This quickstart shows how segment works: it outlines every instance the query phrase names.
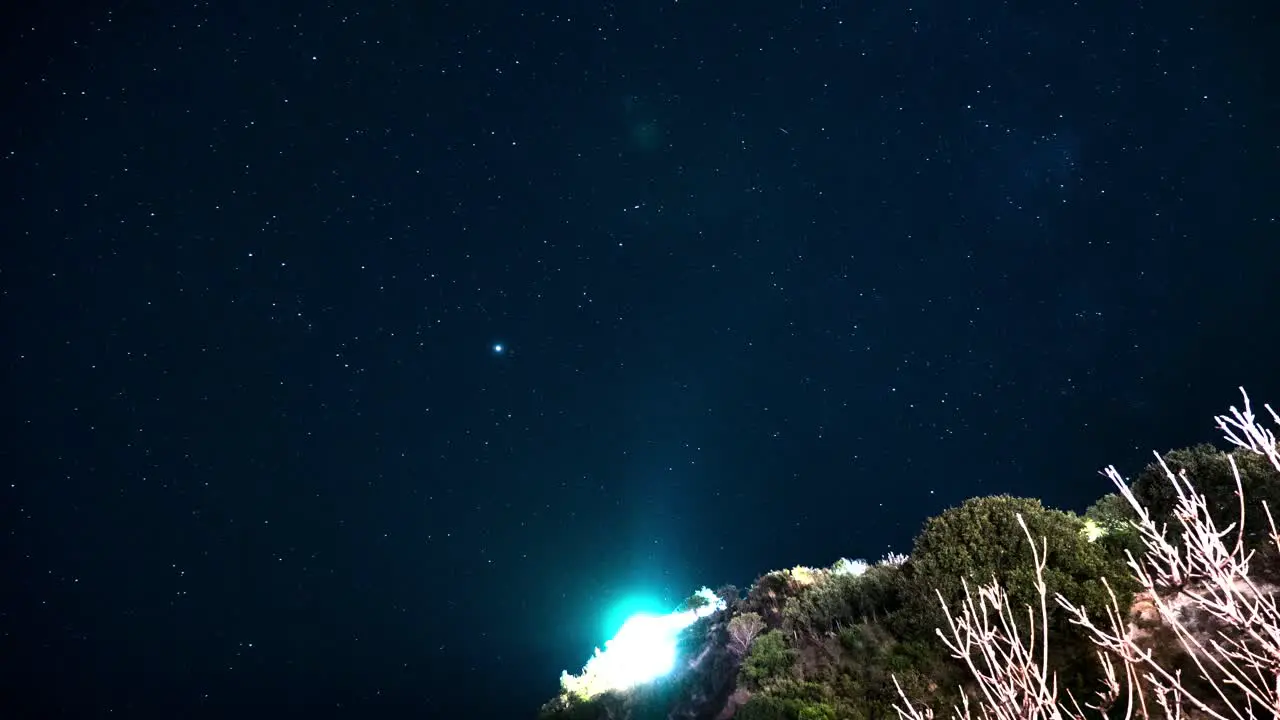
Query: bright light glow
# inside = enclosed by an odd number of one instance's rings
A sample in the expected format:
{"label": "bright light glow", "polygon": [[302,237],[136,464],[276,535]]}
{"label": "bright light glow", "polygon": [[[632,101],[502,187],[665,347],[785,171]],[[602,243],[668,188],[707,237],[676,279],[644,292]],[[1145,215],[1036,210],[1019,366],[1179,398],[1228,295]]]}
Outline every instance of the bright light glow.
{"label": "bright light glow", "polygon": [[492,351],[496,354],[501,354],[504,352],[505,348],[503,344],[497,343],[492,346]]}
{"label": "bright light glow", "polygon": [[1086,518],[1084,522],[1084,527],[1078,532],[1090,543],[1094,543],[1108,534],[1107,529],[1099,524],[1093,519]]}
{"label": "bright light glow", "polygon": [[597,648],[580,675],[573,676],[564,671],[561,677],[562,690],[585,699],[610,690],[621,690],[651,681],[672,671],[675,667],[677,656],[677,640],[681,631],[698,619],[725,607],[724,602],[716,597],[710,589],[703,588],[696,594],[709,602],[696,610],[659,615],[641,613],[634,615],[625,622],[612,639],[606,641],[604,650]]}
{"label": "bright light glow", "polygon": [[841,558],[833,568],[832,572],[836,575],[845,575],[860,576],[867,572],[870,567],[866,561],[859,559],[851,560],[847,558]]}

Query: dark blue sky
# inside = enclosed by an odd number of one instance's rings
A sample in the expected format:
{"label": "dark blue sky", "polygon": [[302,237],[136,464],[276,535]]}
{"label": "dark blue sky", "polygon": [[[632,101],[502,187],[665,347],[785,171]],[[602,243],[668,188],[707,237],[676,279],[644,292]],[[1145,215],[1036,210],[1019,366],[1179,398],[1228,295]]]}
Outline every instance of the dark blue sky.
{"label": "dark blue sky", "polygon": [[21,717],[219,717],[230,711],[276,717],[528,717],[602,640],[601,619],[622,597],[643,592],[673,605],[703,584],[747,583],[768,569],[906,551],[925,518],[974,495],[1011,492],[1079,512],[1109,488],[1096,469],[1113,462],[1134,473],[1154,450],[1216,439],[1211,420],[1247,387],[1257,402],[1280,402],[1276,373],[1280,202],[1280,66],[1266,2],[925,2],[359,3],[114,3],[25,11],[4,21],[3,132],[6,480],[0,490],[7,581],[0,602],[1,689]]}

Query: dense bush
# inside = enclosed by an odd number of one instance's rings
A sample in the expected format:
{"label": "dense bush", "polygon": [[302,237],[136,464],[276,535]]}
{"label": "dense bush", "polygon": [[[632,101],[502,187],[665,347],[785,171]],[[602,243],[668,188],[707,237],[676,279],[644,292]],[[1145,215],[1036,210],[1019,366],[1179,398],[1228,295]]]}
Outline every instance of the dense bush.
{"label": "dense bush", "polygon": [[[1245,546],[1260,553],[1254,576],[1275,580],[1280,578],[1275,545],[1270,540],[1270,525],[1263,507],[1264,502],[1276,513],[1280,513],[1280,474],[1263,455],[1238,449],[1226,454],[1211,444],[1200,444],[1193,447],[1168,451],[1160,457],[1175,475],[1184,470],[1207,501],[1210,515],[1219,529],[1234,524],[1239,527],[1241,507],[1236,481],[1228,457],[1234,460],[1240,474],[1240,485],[1249,502],[1245,504]],[[1174,487],[1165,477],[1164,470],[1156,461],[1146,466],[1130,485],[1134,495],[1149,511],[1157,524],[1167,524],[1172,535],[1180,542],[1183,533],[1181,525],[1173,513],[1177,500]],[[1234,544],[1234,534],[1228,539]]]}
{"label": "dense bush", "polygon": [[748,681],[748,687],[759,687],[772,679],[784,677],[794,663],[795,653],[788,645],[781,630],[771,630],[757,637],[742,665],[741,672],[743,678]]}
{"label": "dense bush", "polygon": [[1021,514],[1037,543],[1045,541],[1050,564],[1045,577],[1051,597],[1059,592],[1070,601],[1101,612],[1110,601],[1099,579],[1105,577],[1114,587],[1130,591],[1135,588],[1125,565],[1085,537],[1083,520],[1071,513],[1045,508],[1039,500],[999,495],[971,499],[928,520],[917,538],[908,564],[908,606],[933,620],[925,625],[937,626],[940,619],[936,590],[953,610],[964,597],[963,580],[973,587],[989,582],[993,576],[1004,585],[1016,607],[1038,604],[1031,550],[1016,518]]}
{"label": "dense bush", "polygon": [[1140,558],[1144,551],[1141,535],[1132,523],[1137,519],[1137,515],[1123,497],[1117,493],[1109,493],[1101,498],[1087,509],[1084,516],[1087,523],[1092,522],[1097,536],[1096,543],[1111,557],[1118,562],[1127,562],[1128,557]]}
{"label": "dense bush", "polygon": [[[1104,613],[1111,599],[1100,578],[1106,578],[1126,607],[1136,586],[1128,569],[1116,554],[1087,539],[1084,520],[1071,513],[1045,508],[1039,500],[999,495],[971,499],[928,520],[917,539],[907,567],[908,600],[904,611],[895,618],[895,626],[905,637],[936,640],[934,629],[947,626],[938,595],[953,613],[958,612],[965,597],[964,582],[974,589],[995,579],[1008,591],[1013,608],[1039,607],[1033,558],[1027,537],[1016,520],[1020,514],[1038,545],[1044,541],[1050,563],[1044,575],[1050,599],[1058,594],[1098,616]],[[1069,622],[1067,613],[1052,602],[1049,611],[1050,632],[1056,636],[1051,661],[1066,688],[1093,687],[1097,679],[1095,649],[1088,635]]]}

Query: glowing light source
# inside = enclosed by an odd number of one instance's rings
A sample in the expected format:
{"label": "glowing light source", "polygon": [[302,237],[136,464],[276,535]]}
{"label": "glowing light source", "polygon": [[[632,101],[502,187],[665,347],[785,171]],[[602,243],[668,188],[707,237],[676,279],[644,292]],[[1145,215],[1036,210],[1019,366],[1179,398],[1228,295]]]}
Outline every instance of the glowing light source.
{"label": "glowing light source", "polygon": [[605,645],[603,650],[598,648],[577,677],[562,672],[561,681],[562,689],[567,693],[588,698],[610,690],[626,689],[650,681],[667,674],[675,668],[677,657],[677,643],[680,632],[699,618],[724,608],[724,602],[716,597],[710,589],[703,588],[696,594],[708,600],[707,604],[694,610],[658,615],[640,612],[632,615]]}

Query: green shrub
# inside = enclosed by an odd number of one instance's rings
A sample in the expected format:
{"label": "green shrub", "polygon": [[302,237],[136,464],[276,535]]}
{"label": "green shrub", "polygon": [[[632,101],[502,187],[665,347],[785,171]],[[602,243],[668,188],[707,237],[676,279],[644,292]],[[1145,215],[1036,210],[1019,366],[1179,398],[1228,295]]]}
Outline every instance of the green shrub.
{"label": "green shrub", "polygon": [[1107,578],[1124,608],[1131,599],[1137,585],[1124,563],[1111,551],[1086,539],[1083,520],[1071,513],[1045,508],[1039,500],[1002,495],[974,498],[927,521],[908,562],[911,588],[907,609],[898,619],[898,630],[939,644],[933,629],[946,626],[937,592],[953,613],[958,611],[965,597],[963,581],[974,591],[995,579],[1008,591],[1011,606],[1020,610],[1026,606],[1039,608],[1032,551],[1017,518],[1021,514],[1037,546],[1045,542],[1048,564],[1044,574],[1047,590],[1050,634],[1056,638],[1051,648],[1051,664],[1062,676],[1066,688],[1093,687],[1097,672],[1095,647],[1086,633],[1068,622],[1068,616],[1052,599],[1059,593],[1074,604],[1087,608],[1093,617],[1102,617],[1111,600],[1100,578]]}
{"label": "green shrub", "polygon": [[[1209,444],[1200,444],[1187,448],[1168,451],[1160,457],[1175,475],[1184,470],[1197,491],[1205,495],[1210,515],[1220,530],[1234,523],[1239,527],[1241,509],[1236,480],[1231,468],[1229,457],[1234,459],[1240,475],[1240,485],[1246,498],[1244,527],[1246,547],[1259,553],[1259,562],[1255,563],[1255,577],[1274,579],[1278,576],[1275,545],[1270,540],[1270,525],[1263,507],[1264,501],[1280,521],[1280,474],[1265,456],[1239,449],[1226,453]],[[1171,539],[1179,544],[1183,533],[1181,525],[1173,512],[1177,501],[1175,489],[1158,463],[1152,462],[1146,466],[1130,484],[1134,495],[1148,511],[1158,527],[1163,524],[1168,526]],[[1235,544],[1235,532],[1227,539],[1229,547]]]}
{"label": "green shrub", "polygon": [[752,695],[743,706],[738,709],[734,716],[735,720],[795,720],[795,716],[792,712],[791,704],[784,700],[765,694]]}
{"label": "green shrub", "polygon": [[794,651],[788,646],[784,634],[779,630],[771,630],[757,637],[742,665],[741,675],[757,688],[772,680],[782,678],[788,675],[794,663],[795,657]]}
{"label": "green shrub", "polygon": [[835,707],[827,703],[804,703],[799,706],[797,716],[799,720],[836,720],[837,717]]}
{"label": "green shrub", "polygon": [[952,610],[964,599],[963,579],[974,589],[991,581],[994,576],[1008,590],[1013,606],[1038,605],[1031,549],[1016,517],[1021,514],[1038,546],[1043,538],[1047,548],[1048,565],[1045,576],[1049,597],[1061,592],[1068,600],[1100,613],[1110,601],[1099,579],[1103,577],[1121,590],[1132,592],[1134,585],[1126,567],[1083,536],[1084,522],[1075,514],[1045,508],[1039,500],[1004,495],[973,498],[928,520],[916,540],[909,564],[911,574],[908,606],[938,606],[935,587]]}
{"label": "green shrub", "polygon": [[1086,510],[1084,517],[1088,521],[1092,521],[1101,530],[1101,536],[1095,542],[1110,556],[1120,563],[1126,561],[1128,552],[1135,558],[1141,558],[1145,551],[1140,532],[1131,523],[1137,519],[1137,514],[1123,497],[1117,493],[1109,493],[1101,498]]}

